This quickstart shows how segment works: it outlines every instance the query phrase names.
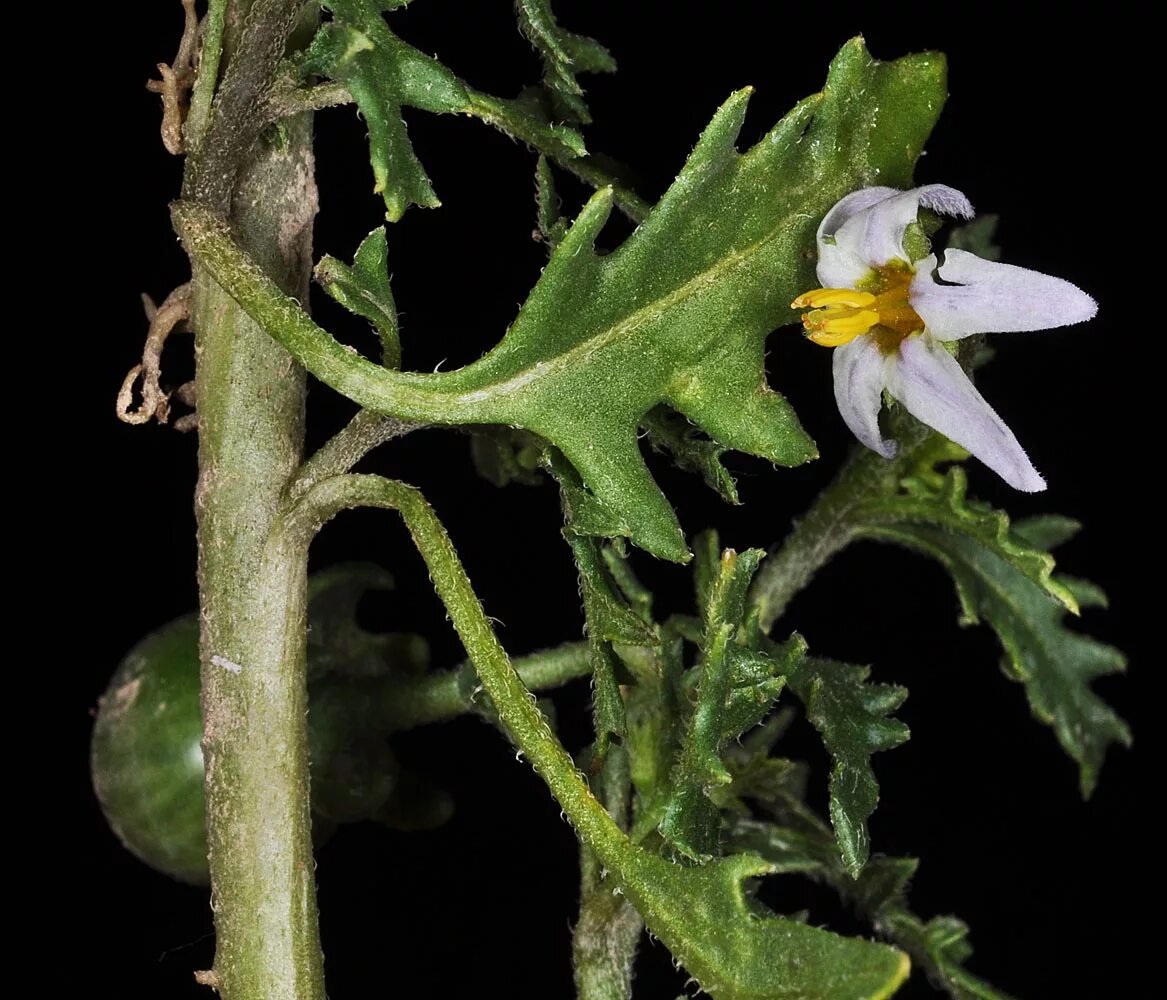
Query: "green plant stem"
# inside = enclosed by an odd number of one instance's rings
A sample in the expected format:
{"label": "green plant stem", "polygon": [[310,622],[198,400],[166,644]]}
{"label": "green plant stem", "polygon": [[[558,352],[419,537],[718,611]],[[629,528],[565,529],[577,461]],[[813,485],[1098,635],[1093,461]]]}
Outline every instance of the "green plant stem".
{"label": "green plant stem", "polygon": [[769,632],[795,595],[808,585],[818,571],[838,553],[859,537],[859,523],[851,517],[863,501],[873,495],[894,490],[915,457],[917,448],[929,437],[929,429],[913,420],[897,419],[896,424],[900,453],[891,462],[867,448],[856,448],[828,487],[822,491],[777,550],[765,559],[750,589],[749,603],[757,609],[762,630]]}
{"label": "green plant stem", "polygon": [[188,251],[232,296],[250,316],[283,345],[294,358],[326,384],[366,408],[405,420],[429,423],[472,423],[493,422],[480,392],[462,392],[456,388],[467,368],[448,373],[426,374],[390,370],[356,354],[311,320],[295,298],[284,293],[236,241],[232,229],[223,218],[199,204],[183,200],[172,205],[172,217]]}
{"label": "green plant stem", "polygon": [[[369,727],[388,733],[406,730],[429,724],[451,720],[473,709],[481,689],[473,664],[466,662],[458,667],[439,674],[415,678],[390,677],[372,682],[362,689],[364,710],[368,715]],[[591,674],[587,642],[572,642],[516,659],[513,665],[526,687],[533,691],[549,690]]]}
{"label": "green plant stem", "polygon": [[[907,957],[881,946],[835,938],[793,921],[756,919],[732,940],[723,922],[748,916],[740,886],[743,879],[770,871],[769,863],[741,854],[691,869],[675,864],[634,845],[593,793],[554,733],[499,643],[441,523],[416,489],[378,477],[351,473],[320,482],[281,515],[275,531],[305,546],[325,522],[347,507],[370,506],[399,511],[430,571],[431,579],[505,729],[542,778],[602,870],[607,869],[614,892],[623,892],[647,925],[711,994],[738,997],[759,996],[759,982],[779,984],[784,997],[808,996],[807,984],[827,974],[822,964],[857,962],[856,978],[879,988],[857,987],[856,994],[886,997],[908,974]],[[764,969],[751,959],[760,952],[768,956]]]}
{"label": "green plant stem", "polygon": [[397,510],[402,516],[429,569],[434,586],[506,730],[549,787],[578,832],[610,868],[625,861],[630,844],[613,819],[591,793],[584,779],[554,734],[495,635],[444,528],[418,490],[404,484],[371,475],[348,474],[319,482],[281,516],[279,534],[308,540],[336,513],[359,506]]}
{"label": "green plant stem", "polygon": [[305,461],[288,487],[288,497],[293,500],[297,499],[313,486],[324,479],[347,472],[368,453],[382,444],[411,432],[425,425],[414,422],[406,422],[362,409],[338,432]]}
{"label": "green plant stem", "polygon": [[215,92],[210,115],[203,132],[197,155],[188,159],[183,181],[183,195],[221,211],[228,209],[240,170],[250,155],[266,122],[263,112],[264,101],[277,77],[280,61],[290,38],[298,34],[297,27],[310,29],[316,22],[315,8],[307,8],[300,0],[237,0],[233,13],[242,26],[228,45],[225,38],[223,48],[238,54],[239,58],[229,58],[222,82]]}
{"label": "green plant stem", "polygon": [[[316,907],[308,792],[305,562],[267,542],[281,499],[300,462],[304,435],[304,372],[195,260],[191,323],[196,333],[200,452],[195,503],[199,534],[200,634],[209,857],[216,936],[215,968],[200,977],[227,1000],[323,1000],[325,994]],[[301,6],[290,0],[235,3],[226,20],[243,28],[232,32],[227,67],[200,144],[188,160],[184,189],[226,213],[247,252],[276,288],[306,301],[316,200],[309,115],[289,119],[279,147],[259,143],[247,97],[275,70]],[[203,76],[202,107],[213,84],[208,68]]]}
{"label": "green plant stem", "polygon": [[[580,844],[580,914],[573,931],[572,944],[574,976],[578,1000],[628,1000],[632,995],[632,973],[636,952],[644,925],[640,915],[623,896],[614,894],[605,881],[604,873],[597,857],[586,845]],[[631,786],[629,754],[621,745],[609,746],[597,783],[598,796],[622,830],[627,830],[630,810]]]}
{"label": "green plant stem", "polygon": [[197,155],[210,118],[212,103],[217,83],[223,47],[223,36],[228,0],[209,0],[207,11],[200,25],[202,41],[195,80],[192,88],[189,108],[184,126],[184,138],[188,152],[193,155]]}

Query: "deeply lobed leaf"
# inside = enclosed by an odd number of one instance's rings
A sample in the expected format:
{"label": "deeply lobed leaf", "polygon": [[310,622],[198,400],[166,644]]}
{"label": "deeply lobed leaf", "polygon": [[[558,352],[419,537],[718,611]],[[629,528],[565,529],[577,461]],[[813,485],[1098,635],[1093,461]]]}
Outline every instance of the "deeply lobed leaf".
{"label": "deeply lobed leaf", "polygon": [[690,554],[673,509],[651,477],[637,448],[637,428],[646,413],[663,403],[685,415],[720,445],[791,466],[816,456],[787,401],[767,386],[763,362],[766,335],[793,318],[788,302],[813,282],[814,234],[818,219],[846,192],[871,182],[908,186],[911,170],[944,100],[944,62],[938,55],[921,55],[879,64],[857,39],[847,44],[833,62],[823,92],[805,100],[744,155],[734,148],[750,92],[735,93],[716,114],[677,179],[642,225],[613,253],[600,257],[593,246],[611,208],[611,189],[598,191],[566,233],[506,337],[482,359],[456,372],[427,375],[386,371],[354,355],[314,324],[234,247],[217,220],[186,202],[173,210],[189,249],[219,282],[311,372],[368,408],[403,418],[446,423],[498,423],[529,430],[557,446],[574,466],[587,490],[612,514],[615,528],[658,557],[685,562]]}
{"label": "deeply lobed leaf", "polygon": [[938,491],[909,480],[901,493],[869,501],[859,509],[859,536],[897,542],[937,559],[951,574],[960,600],[962,625],[985,620],[996,633],[1006,653],[1002,665],[1007,675],[1024,684],[1034,716],[1053,727],[1063,748],[1079,765],[1081,791],[1088,796],[1093,789],[1108,746],[1113,743],[1130,745],[1129,727],[1090,689],[1092,680],[1125,669],[1125,658],[1119,650],[1064,627],[1065,612],[1105,602],[1105,597],[1093,584],[1050,575],[1055,561],[1047,549],[1073,534],[1077,524],[1065,518],[1047,517],[1011,528],[1005,515],[965,499],[963,471],[954,468]]}
{"label": "deeply lobed leaf", "polygon": [[382,361],[386,367],[397,368],[401,367],[401,350],[396,309],[389,280],[387,237],[383,226],[369,234],[356,250],[352,267],[330,256],[323,257],[314,270],[316,280],[330,296],[346,308],[369,321],[377,332],[382,343]]}
{"label": "deeply lobed leaf", "polygon": [[411,204],[434,208],[441,204],[408,138],[401,108],[408,106],[436,113],[465,113],[475,115],[527,141],[561,152],[567,159],[587,152],[579,135],[571,129],[543,121],[521,103],[479,93],[464,84],[448,67],[401,40],[389,28],[381,14],[404,4],[382,0],[319,0],[320,5],[333,14],[333,20],[320,27],[301,63],[302,71],[324,75],[343,84],[356,102],[369,130],[370,158],[374,176],[374,191],[383,195],[388,221],[398,221]]}
{"label": "deeply lobed leaf", "polygon": [[550,0],[516,0],[515,7],[520,29],[539,53],[544,65],[544,85],[551,97],[554,108],[561,118],[587,123],[592,120],[583,96],[584,92],[576,77],[577,72],[614,72],[617,64],[606,48],[591,38],[567,31],[559,25],[552,10]]}
{"label": "deeply lobed leaf", "polygon": [[867,821],[878,803],[878,787],[869,760],[874,753],[896,747],[910,738],[907,725],[886,717],[905,701],[907,690],[891,685],[866,683],[871,668],[816,658],[805,658],[793,665],[787,676],[788,683],[806,706],[807,718],[818,731],[833,761],[830,782],[830,814],[836,841],[847,872],[857,878],[868,859],[870,848]]}

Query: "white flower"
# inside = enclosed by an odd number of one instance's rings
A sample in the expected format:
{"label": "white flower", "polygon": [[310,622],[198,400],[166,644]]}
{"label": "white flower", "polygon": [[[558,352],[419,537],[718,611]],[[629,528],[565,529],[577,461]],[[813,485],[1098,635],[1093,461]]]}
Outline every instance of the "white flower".
{"label": "white flower", "polygon": [[843,420],[864,445],[891,459],[897,445],[881,436],[878,420],[884,388],[916,417],[966,449],[1016,489],[1034,493],[1046,486],[1011,431],[977,391],[945,344],[976,333],[1040,330],[1082,322],[1096,315],[1096,301],[1067,281],[1015,266],[988,261],[958,249],[946,250],[942,264],[934,253],[913,263],[902,242],[921,205],[940,214],[970,218],[974,209],[962,193],[942,185],[927,185],[907,192],[884,187],[863,188],[841,199],[819,225],[817,277],[824,287],[796,298],[791,308],[811,308],[802,318],[811,341],[835,348],[833,367],[835,397]]}

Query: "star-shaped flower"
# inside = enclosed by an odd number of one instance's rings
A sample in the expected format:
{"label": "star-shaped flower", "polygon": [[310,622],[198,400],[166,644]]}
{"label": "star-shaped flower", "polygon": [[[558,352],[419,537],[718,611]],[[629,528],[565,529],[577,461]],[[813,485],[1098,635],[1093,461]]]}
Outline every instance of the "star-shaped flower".
{"label": "star-shaped flower", "polygon": [[1015,488],[1032,493],[1045,489],[1045,483],[1008,427],[981,396],[945,345],[976,333],[1042,330],[1082,322],[1096,315],[1096,301],[1069,282],[1020,267],[988,261],[962,250],[948,249],[940,263],[935,253],[913,262],[903,243],[922,205],[939,214],[972,218],[973,208],[963,193],[943,185],[928,185],[905,192],[883,187],[864,188],[844,197],[826,214],[817,232],[818,255],[817,276],[823,287],[798,297],[791,307],[811,309],[802,317],[811,341],[836,348],[833,360],[834,392],[843,420],[862,443],[890,459],[897,445],[881,435],[878,422],[884,388],[916,417],[969,451]]}

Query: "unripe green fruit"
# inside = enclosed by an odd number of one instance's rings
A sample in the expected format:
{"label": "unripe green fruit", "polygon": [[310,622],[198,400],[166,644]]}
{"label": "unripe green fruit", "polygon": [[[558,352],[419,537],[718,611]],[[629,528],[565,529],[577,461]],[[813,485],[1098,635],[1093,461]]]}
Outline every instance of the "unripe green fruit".
{"label": "unripe green fruit", "polygon": [[[206,885],[208,877],[204,767],[202,754],[197,614],[178,618],[142,639],[123,660],[100,700],[91,745],[91,774],[96,794],[108,823],[125,846],[147,864],[182,881]],[[402,772],[382,732],[354,730],[355,700],[363,697],[358,684],[337,676],[324,676],[312,685],[309,725],[314,840],[321,842],[341,823],[372,819],[398,829],[425,829],[444,823],[453,810],[448,795],[415,776]],[[422,641],[416,637],[387,637],[381,641],[389,661],[406,663],[405,652]],[[338,638],[334,649],[344,649]]]}
{"label": "unripe green fruit", "polygon": [[108,822],[125,847],[151,866],[189,883],[204,884],[208,881],[205,798],[199,695],[198,615],[186,615],[147,636],[125,657],[101,698],[91,744],[91,774],[96,794]]}

